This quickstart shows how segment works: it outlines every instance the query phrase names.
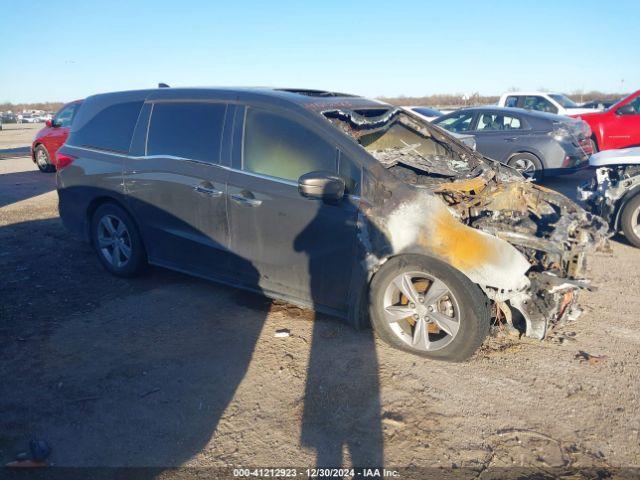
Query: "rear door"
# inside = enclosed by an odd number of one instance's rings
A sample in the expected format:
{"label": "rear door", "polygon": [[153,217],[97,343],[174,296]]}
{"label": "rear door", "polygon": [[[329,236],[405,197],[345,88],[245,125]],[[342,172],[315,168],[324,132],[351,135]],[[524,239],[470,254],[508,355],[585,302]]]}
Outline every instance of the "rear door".
{"label": "rear door", "polygon": [[124,179],[130,203],[141,224],[150,260],[154,263],[205,276],[224,276],[228,274],[228,227],[226,213],[226,183],[227,170],[220,165],[220,158],[227,107],[225,103],[194,101],[158,101],[145,104],[144,112],[149,118],[148,123],[139,124],[135,134],[145,133],[141,154],[127,159]]}
{"label": "rear door", "polygon": [[[340,159],[339,150],[301,117],[293,116],[287,112],[247,107],[243,122],[239,122],[236,132],[241,148],[234,148],[234,166],[228,178],[230,236],[231,250],[239,258],[246,260],[259,272],[261,288],[288,298],[301,300],[342,312],[346,309],[349,279],[354,260],[360,168],[344,156]],[[314,171],[338,172],[338,162],[350,192],[340,203],[331,204],[301,196],[298,190],[298,178],[303,174]],[[252,271],[242,272],[245,283],[252,283]]]}
{"label": "rear door", "polygon": [[497,161],[504,162],[508,159],[509,154],[519,149],[526,141],[523,135],[523,125],[521,120],[518,116],[506,114],[496,111],[484,111],[478,113],[477,118],[474,123],[474,131],[470,132],[476,139],[476,149],[484,155]]}

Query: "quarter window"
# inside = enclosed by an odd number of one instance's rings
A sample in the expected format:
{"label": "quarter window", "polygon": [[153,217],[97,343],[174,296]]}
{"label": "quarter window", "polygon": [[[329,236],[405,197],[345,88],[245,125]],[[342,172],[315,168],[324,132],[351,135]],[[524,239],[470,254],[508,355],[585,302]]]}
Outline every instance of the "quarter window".
{"label": "quarter window", "polygon": [[182,158],[202,161],[215,164],[219,163],[223,124],[227,105],[211,103],[155,103],[153,107],[147,140],[147,155],[173,156]]}
{"label": "quarter window", "polygon": [[243,170],[293,181],[297,181],[301,175],[314,171],[323,171],[336,172],[337,149],[307,128],[292,120],[277,114],[257,109],[247,109],[245,125]]}
{"label": "quarter window", "polygon": [[76,132],[71,136],[69,144],[90,147],[98,149],[125,153],[129,151],[132,136],[143,101],[113,104],[100,111]]}

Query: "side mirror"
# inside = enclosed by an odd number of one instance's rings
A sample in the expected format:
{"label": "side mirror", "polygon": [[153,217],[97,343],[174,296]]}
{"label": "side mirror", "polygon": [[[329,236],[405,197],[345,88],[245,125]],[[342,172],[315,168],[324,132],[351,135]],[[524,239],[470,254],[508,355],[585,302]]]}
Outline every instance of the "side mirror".
{"label": "side mirror", "polygon": [[345,183],[343,179],[330,172],[316,171],[302,175],[298,181],[298,190],[301,195],[309,198],[320,199],[326,202],[337,202],[343,198],[345,193]]}
{"label": "side mirror", "polygon": [[617,115],[634,115],[636,112],[634,106],[630,104],[626,104],[617,109],[616,112]]}
{"label": "side mirror", "polygon": [[50,120],[46,120],[45,123],[46,127],[52,127],[52,121]]}

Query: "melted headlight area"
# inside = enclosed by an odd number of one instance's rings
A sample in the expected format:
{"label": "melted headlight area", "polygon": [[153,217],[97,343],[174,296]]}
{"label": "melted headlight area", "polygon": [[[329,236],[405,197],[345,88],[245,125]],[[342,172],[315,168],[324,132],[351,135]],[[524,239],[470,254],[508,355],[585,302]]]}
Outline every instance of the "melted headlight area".
{"label": "melted headlight area", "polygon": [[[600,218],[590,214],[573,202],[556,192],[530,182],[520,181],[500,181],[490,174],[484,176],[482,182],[456,181],[438,186],[436,191],[455,212],[463,223],[491,234],[510,243],[527,259],[531,267],[526,274],[530,285],[522,291],[502,291],[486,285],[485,290],[491,299],[505,303],[497,309],[504,311],[505,306],[515,308],[524,319],[526,327],[525,335],[535,338],[544,338],[550,325],[577,317],[579,310],[576,305],[577,290],[590,287],[585,277],[586,263],[586,253],[601,247],[606,243],[607,225]],[[505,318],[514,318],[512,312]]]}

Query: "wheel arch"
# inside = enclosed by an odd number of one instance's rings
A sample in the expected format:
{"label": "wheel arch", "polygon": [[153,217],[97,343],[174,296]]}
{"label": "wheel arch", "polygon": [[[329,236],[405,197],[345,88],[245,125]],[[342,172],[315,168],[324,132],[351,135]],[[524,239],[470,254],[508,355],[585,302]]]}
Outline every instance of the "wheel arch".
{"label": "wheel arch", "polygon": [[143,243],[146,247],[146,242],[142,235],[139,220],[126,201],[114,195],[103,194],[92,199],[87,206],[85,213],[85,232],[84,232],[86,239],[90,242],[92,241],[91,228],[91,220],[96,210],[102,205],[111,203],[123,209],[133,220],[139,233]]}
{"label": "wheel arch", "polygon": [[519,148],[507,155],[507,159],[505,163],[507,163],[515,156],[519,154],[529,154],[535,157],[539,161],[541,165],[543,170],[547,168],[547,166],[544,159],[544,155],[532,148],[524,149],[526,148]]}
{"label": "wheel arch", "polygon": [[614,222],[611,229],[617,232],[621,230],[621,220],[622,212],[625,206],[636,197],[640,195],[640,185],[638,185],[626,192],[624,196],[618,200],[615,213]]}

